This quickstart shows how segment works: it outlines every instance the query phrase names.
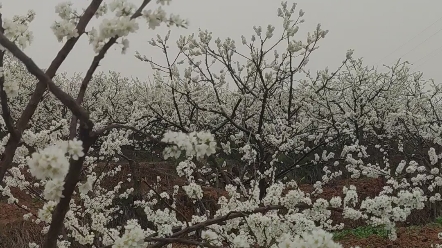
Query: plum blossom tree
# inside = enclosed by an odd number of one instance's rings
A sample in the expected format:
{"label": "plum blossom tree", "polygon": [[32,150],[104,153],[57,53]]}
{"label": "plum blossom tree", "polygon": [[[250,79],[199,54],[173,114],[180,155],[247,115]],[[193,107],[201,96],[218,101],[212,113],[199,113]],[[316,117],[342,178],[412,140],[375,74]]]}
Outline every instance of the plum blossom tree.
{"label": "plum blossom tree", "polygon": [[[144,0],[138,7],[124,0],[103,1],[92,0],[83,11],[76,10],[68,1],[54,7],[60,18],[51,27],[57,39],[64,45],[46,71],[42,71],[22,50],[32,42],[32,32],[27,28],[36,13],[6,19],[1,14],[0,39],[1,159],[0,172],[1,192],[8,202],[26,211],[24,218],[41,226],[45,240],[30,242],[29,247],[162,247],[177,243],[206,247],[343,247],[334,241],[332,232],[343,228],[353,221],[386,228],[391,239],[396,239],[396,225],[411,218],[414,212],[427,208],[436,210],[441,198],[442,175],[440,169],[441,147],[441,91],[439,86],[410,70],[407,64],[398,62],[383,73],[363,65],[362,59],[354,59],[350,49],[339,67],[332,71],[327,69],[314,74],[307,70],[308,58],[328,32],[319,26],[303,40],[296,37],[305,13],[284,1],[277,12],[282,22],[282,33],[276,36],[276,26],[254,27],[255,34],[251,38],[241,37],[241,43],[249,53],[240,52],[233,39],[214,39],[208,30],[177,40],[178,54],[172,56],[168,50],[169,34],[150,41],[150,45],[162,50],[166,58],[165,66],[138,53],[135,57],[150,63],[155,72],[153,82],[147,83],[122,77],[116,72],[96,73],[98,66],[113,45],[121,45],[123,54],[129,45],[128,36],[140,29],[140,19],[147,21],[147,27],[153,29],[162,24],[185,27],[188,23],[172,13],[169,17],[161,7],[171,1],[159,0],[157,10],[147,10],[151,0]],[[162,159],[176,166],[176,175],[183,180],[164,189],[161,177],[148,181],[138,162],[128,151],[162,151]],[[96,53],[87,72],[70,77],[57,71],[81,36],[87,36]],[[339,194],[323,197],[323,188],[341,178],[382,178],[384,188],[374,196],[361,197],[355,184],[345,185]],[[42,202],[37,212],[20,200],[13,189],[19,189]],[[206,194],[208,189],[221,190],[214,207],[209,208]],[[183,213],[183,200],[192,205],[191,213]],[[93,17],[102,19],[98,27],[88,27]],[[306,181],[314,186],[311,192],[300,187]],[[109,186],[112,177],[118,182]]]}

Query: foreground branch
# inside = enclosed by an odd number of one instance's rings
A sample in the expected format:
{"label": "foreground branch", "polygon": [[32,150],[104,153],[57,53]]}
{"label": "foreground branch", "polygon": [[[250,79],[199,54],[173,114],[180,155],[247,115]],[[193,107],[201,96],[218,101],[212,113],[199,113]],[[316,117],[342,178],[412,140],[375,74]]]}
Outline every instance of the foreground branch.
{"label": "foreground branch", "polygon": [[[13,158],[17,148],[19,145],[22,134],[36,110],[38,105],[46,90],[46,82],[42,81],[39,81],[29,101],[16,124],[17,133],[16,137],[11,135],[6,145],[3,155],[0,168],[0,182],[2,182],[6,172],[12,165]],[[46,74],[49,78],[53,78],[59,68],[73,48],[81,36],[85,31],[86,27],[96,12],[103,0],[93,0],[80,18],[76,27],[78,33],[77,37],[70,38],[64,45],[52,62],[46,72]]]}
{"label": "foreground branch", "polygon": [[59,100],[72,111],[75,116],[76,116],[82,121],[89,127],[93,126],[92,122],[89,118],[89,114],[79,105],[76,102],[70,95],[66,93],[53,82],[51,78],[42,71],[35,63],[35,62],[22,51],[11,41],[2,34],[0,32],[0,44],[7,49],[26,66],[27,70],[32,74],[39,80],[45,83],[48,88],[54,95]]}
{"label": "foreground branch", "polygon": [[46,238],[43,248],[57,248],[57,239],[63,227],[64,221],[65,216],[69,209],[69,205],[73,194],[80,177],[86,155],[93,144],[96,140],[96,137],[90,136],[91,130],[84,127],[80,129],[80,139],[83,143],[83,151],[85,155],[77,160],[72,160],[70,164],[68,173],[66,176],[65,181],[64,188],[62,192],[63,197],[61,198],[54,211],[52,216],[52,220]]}
{"label": "foreground branch", "polygon": [[284,207],[282,206],[268,206],[264,207],[261,207],[249,212],[231,212],[223,216],[222,216],[205,221],[183,229],[177,232],[176,232],[166,239],[153,245],[149,246],[149,248],[156,248],[163,247],[166,245],[171,243],[171,238],[176,238],[188,233],[199,230],[208,226],[219,223],[229,220],[237,218],[256,213],[260,213],[267,212],[271,210],[277,210],[284,209]]}
{"label": "foreground branch", "polygon": [[[7,131],[9,132],[11,136],[12,136],[16,135],[16,131],[14,127],[14,122],[10,112],[7,99],[7,95],[4,89],[5,78],[4,75],[0,75],[0,98],[1,102],[2,116],[6,126]],[[0,68],[3,68],[4,64],[4,59],[5,51],[0,51]],[[0,12],[0,33],[4,35],[4,30],[5,31],[3,27],[2,15]]]}
{"label": "foreground branch", "polygon": [[[116,43],[119,36],[115,36],[110,39],[102,48],[99,53],[95,56],[89,68],[86,73],[85,77],[83,79],[77,96],[76,101],[80,106],[84,99],[87,88],[90,81],[92,80],[93,76],[101,61],[105,56],[108,50]],[[70,123],[69,132],[70,139],[74,138],[76,134],[77,120],[78,117],[75,115],[73,115]],[[131,17],[131,19],[135,19],[142,15],[143,10],[151,0],[144,0],[140,7],[136,11]]]}

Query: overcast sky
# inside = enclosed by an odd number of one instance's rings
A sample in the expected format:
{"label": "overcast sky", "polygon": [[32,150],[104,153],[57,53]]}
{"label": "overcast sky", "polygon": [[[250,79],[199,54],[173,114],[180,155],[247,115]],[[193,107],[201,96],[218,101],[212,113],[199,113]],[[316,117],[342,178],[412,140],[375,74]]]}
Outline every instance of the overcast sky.
{"label": "overcast sky", "polygon": [[[355,49],[355,57],[363,57],[367,65],[391,64],[400,57],[415,64],[414,69],[424,72],[425,77],[441,81],[442,75],[439,71],[442,63],[442,1],[436,0],[417,1],[413,0],[373,0],[367,1],[335,0],[331,1],[319,0],[297,0],[298,8],[302,8],[306,13],[304,17],[307,22],[301,27],[298,39],[305,40],[305,32],[314,30],[316,24],[321,23],[323,28],[329,30],[327,37],[320,43],[320,47],[310,59],[309,68],[313,70],[323,69],[327,66],[335,69],[344,58],[347,49]],[[240,44],[242,34],[249,38],[253,31],[252,26],[272,24],[280,29],[280,22],[275,13],[281,2],[277,0],[173,0],[171,5],[166,8],[167,12],[178,14],[190,21],[188,30],[173,28],[171,37],[175,39],[180,35],[198,32],[199,28],[211,30],[215,37],[231,37]],[[0,0],[3,4],[2,12],[7,18],[15,14],[25,14],[28,9],[36,10],[37,16],[31,26],[35,37],[34,43],[25,52],[33,58],[41,68],[46,68],[61,47],[50,29],[50,25],[57,19],[54,8],[61,0]],[[130,36],[131,46],[126,55],[121,55],[119,47],[115,47],[105,58],[100,69],[120,71],[123,75],[148,79],[148,64],[139,61],[132,56],[136,50],[155,59],[161,55],[150,47],[146,42],[158,34],[165,35],[168,29],[164,26],[153,31],[141,25],[138,33]],[[75,72],[85,72],[92,60],[93,52],[85,36],[81,39],[62,67],[60,71]],[[80,6],[86,6],[89,0],[74,0]],[[138,5],[142,0],[129,0]],[[290,5],[294,1],[288,1]]]}

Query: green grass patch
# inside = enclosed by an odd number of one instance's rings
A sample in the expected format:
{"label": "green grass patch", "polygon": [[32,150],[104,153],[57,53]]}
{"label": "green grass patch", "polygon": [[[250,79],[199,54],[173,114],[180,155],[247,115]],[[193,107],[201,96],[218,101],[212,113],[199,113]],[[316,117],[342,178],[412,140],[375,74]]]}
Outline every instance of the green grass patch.
{"label": "green grass patch", "polygon": [[436,218],[434,222],[435,222],[435,224],[442,227],[442,216],[440,216]]}
{"label": "green grass patch", "polygon": [[372,235],[376,235],[385,238],[389,237],[388,236],[388,231],[387,231],[382,227],[362,226],[354,229],[352,229],[342,230],[334,233],[334,239],[338,241],[343,239],[346,237],[351,236],[349,235],[354,236],[358,238],[366,238]]}

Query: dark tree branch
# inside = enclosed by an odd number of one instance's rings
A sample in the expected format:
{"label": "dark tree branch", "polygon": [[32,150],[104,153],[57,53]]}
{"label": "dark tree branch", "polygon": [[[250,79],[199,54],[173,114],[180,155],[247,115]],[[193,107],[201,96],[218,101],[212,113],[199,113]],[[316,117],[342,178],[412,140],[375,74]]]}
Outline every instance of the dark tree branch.
{"label": "dark tree branch", "polygon": [[93,124],[89,118],[89,114],[79,105],[76,102],[70,95],[66,93],[53,82],[51,78],[40,69],[30,57],[29,57],[22,51],[12,42],[8,39],[2,34],[0,34],[0,44],[7,49],[26,66],[27,70],[32,74],[39,80],[45,83],[47,87],[54,95],[59,100],[72,111],[74,115],[75,115],[88,126],[92,128]]}
{"label": "dark tree branch", "polygon": [[[93,76],[101,61],[105,56],[109,49],[116,43],[119,36],[115,36],[110,39],[103,47],[100,51],[94,58],[81,84],[76,100],[76,102],[80,105],[82,104],[89,82],[92,80]],[[70,126],[69,131],[70,129],[70,139],[74,138],[76,134],[77,119],[78,117],[74,115],[71,120]],[[151,0],[144,0],[140,7],[136,11],[131,17],[132,20],[142,15],[143,10]]]}
{"label": "dark tree branch", "polygon": [[[21,138],[22,134],[29,122],[46,90],[46,81],[39,81],[28,103],[16,124],[16,128],[18,131],[17,137],[11,136],[7,142],[0,166],[0,182],[2,182],[6,172],[12,165],[13,158]],[[87,25],[92,18],[99,7],[103,0],[93,0],[80,18],[76,27],[77,31],[79,35],[68,40],[64,45],[52,62],[45,74],[50,78],[53,78],[59,68],[84,32]]]}
{"label": "dark tree branch", "polygon": [[[13,118],[12,118],[8,104],[7,97],[7,95],[4,89],[5,78],[4,75],[0,75],[0,96],[2,112],[2,116],[4,121],[6,125],[7,130],[11,136],[16,136],[17,131],[15,130]],[[4,59],[5,51],[0,51],[0,68],[4,68]],[[0,12],[0,33],[4,35],[4,30],[5,31],[3,27],[2,15]]]}

